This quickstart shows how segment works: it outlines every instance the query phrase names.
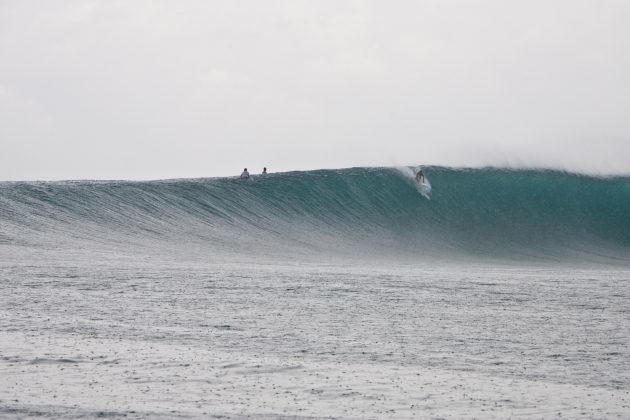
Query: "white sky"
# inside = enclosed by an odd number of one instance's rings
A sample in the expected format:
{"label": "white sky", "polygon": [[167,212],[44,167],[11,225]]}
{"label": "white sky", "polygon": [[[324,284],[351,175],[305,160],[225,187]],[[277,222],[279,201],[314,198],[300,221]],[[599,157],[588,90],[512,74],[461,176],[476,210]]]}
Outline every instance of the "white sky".
{"label": "white sky", "polygon": [[0,0],[0,180],[67,179],[139,179],[236,175],[246,166],[256,174],[266,165],[272,171],[354,166],[412,164],[541,166],[597,173],[630,173],[630,0],[601,0],[321,1],[233,1],[62,1]]}

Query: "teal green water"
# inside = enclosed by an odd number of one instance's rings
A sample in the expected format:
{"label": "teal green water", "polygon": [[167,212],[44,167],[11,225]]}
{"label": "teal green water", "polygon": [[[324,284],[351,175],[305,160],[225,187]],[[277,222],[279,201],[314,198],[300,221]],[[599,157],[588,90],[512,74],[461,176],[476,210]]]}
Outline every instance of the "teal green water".
{"label": "teal green water", "polygon": [[0,384],[0,418],[156,418],[371,418],[629,418],[630,409],[630,310],[630,178],[599,178],[551,171],[426,168],[433,192],[423,197],[409,168],[364,168],[271,174],[247,180],[224,178],[150,181],[87,181],[0,183]]}
{"label": "teal green water", "polygon": [[630,177],[593,177],[548,170],[463,169],[430,167],[425,169],[433,188],[429,198],[420,195],[408,169],[364,168],[271,174],[246,180],[228,178],[174,180],[143,182],[110,181],[104,182],[86,181],[32,183],[5,183],[0,185],[0,244],[39,245],[53,238],[70,239],[83,247],[112,242],[129,246],[139,243],[151,243],[156,246],[186,243],[223,253],[238,252],[284,256],[290,250],[304,254],[327,253],[340,255],[413,256],[420,258],[453,258],[462,256],[506,259],[565,260],[573,259],[626,263],[630,254]]}

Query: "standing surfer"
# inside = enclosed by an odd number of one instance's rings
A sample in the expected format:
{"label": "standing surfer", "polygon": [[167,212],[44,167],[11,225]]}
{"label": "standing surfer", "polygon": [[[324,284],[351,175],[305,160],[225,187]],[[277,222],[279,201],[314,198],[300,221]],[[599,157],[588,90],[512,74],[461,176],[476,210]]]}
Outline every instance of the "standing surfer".
{"label": "standing surfer", "polygon": [[418,183],[420,183],[424,184],[425,182],[425,177],[422,169],[419,169],[417,173],[416,174],[415,178]]}

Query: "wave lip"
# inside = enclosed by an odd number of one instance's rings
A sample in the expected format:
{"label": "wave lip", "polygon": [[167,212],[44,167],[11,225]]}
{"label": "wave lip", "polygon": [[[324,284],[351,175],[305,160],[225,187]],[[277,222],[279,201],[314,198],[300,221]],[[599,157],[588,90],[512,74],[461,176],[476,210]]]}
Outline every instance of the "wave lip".
{"label": "wave lip", "polygon": [[447,259],[465,257],[550,261],[577,260],[626,264],[630,251],[630,177],[594,177],[549,170],[467,169],[428,167],[424,169],[432,186],[430,196],[422,194],[414,180],[412,168],[359,168],[280,173],[254,177],[248,181],[232,178],[197,179],[139,182],[117,181],[89,181],[0,184],[0,246],[138,249],[209,253],[213,255],[255,255],[276,257],[326,255],[378,258]]}

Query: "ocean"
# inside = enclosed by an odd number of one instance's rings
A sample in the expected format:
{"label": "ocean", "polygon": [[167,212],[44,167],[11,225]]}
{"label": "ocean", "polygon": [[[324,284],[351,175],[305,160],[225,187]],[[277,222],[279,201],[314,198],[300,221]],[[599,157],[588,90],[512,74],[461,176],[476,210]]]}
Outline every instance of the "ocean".
{"label": "ocean", "polygon": [[255,175],[251,179],[217,178],[138,181],[1,182],[0,189],[0,418],[329,418],[352,419],[413,418],[630,418],[630,177],[590,176],[551,170],[424,167],[433,189],[424,196],[413,180],[413,168],[358,168]]}

